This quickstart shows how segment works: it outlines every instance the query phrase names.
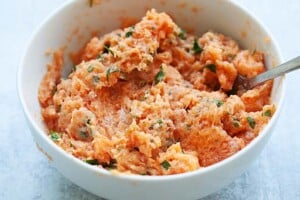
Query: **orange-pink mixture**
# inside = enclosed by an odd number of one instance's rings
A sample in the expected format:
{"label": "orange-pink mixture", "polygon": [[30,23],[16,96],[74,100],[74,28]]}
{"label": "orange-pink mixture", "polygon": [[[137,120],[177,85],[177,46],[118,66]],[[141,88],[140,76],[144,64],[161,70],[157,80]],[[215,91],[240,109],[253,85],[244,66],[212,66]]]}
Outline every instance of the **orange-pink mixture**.
{"label": "orange-pink mixture", "polygon": [[132,27],[114,31],[101,37],[94,37],[86,45],[79,58],[80,62],[74,68],[66,80],[61,78],[61,71],[63,64],[63,51],[57,51],[54,55],[54,62],[48,65],[48,70],[40,85],[38,97],[42,108],[42,115],[49,132],[49,137],[58,145],[71,154],[87,163],[118,172],[146,175],[166,175],[187,172],[211,165],[224,159],[239,151],[259,134],[275,111],[275,106],[269,102],[272,82],[267,82],[238,96],[233,94],[233,85],[238,73],[251,78],[265,70],[263,53],[256,51],[242,50],[234,40],[219,33],[208,32],[199,37],[187,33],[178,27],[167,14],[150,10],[143,19]]}

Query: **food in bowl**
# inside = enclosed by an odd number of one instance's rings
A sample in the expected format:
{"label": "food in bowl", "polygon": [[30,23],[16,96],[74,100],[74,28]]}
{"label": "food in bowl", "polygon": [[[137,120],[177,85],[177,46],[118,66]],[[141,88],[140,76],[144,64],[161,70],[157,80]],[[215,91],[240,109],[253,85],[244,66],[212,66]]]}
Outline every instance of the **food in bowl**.
{"label": "food in bowl", "polygon": [[198,37],[179,28],[167,14],[150,10],[142,20],[133,26],[116,30],[101,37],[94,37],[89,41],[78,55],[73,70],[67,78],[63,79],[61,73],[64,64],[62,51],[54,52],[54,62],[48,65],[48,70],[40,85],[38,96],[42,109],[43,119],[49,131],[49,137],[64,150],[87,163],[118,172],[145,175],[168,175],[193,171],[216,163],[236,153],[253,140],[265,126],[275,111],[275,106],[269,102],[272,85],[272,80],[236,96],[233,85],[238,73],[251,78],[265,70],[263,52],[244,50],[232,39],[219,33],[209,31]]}

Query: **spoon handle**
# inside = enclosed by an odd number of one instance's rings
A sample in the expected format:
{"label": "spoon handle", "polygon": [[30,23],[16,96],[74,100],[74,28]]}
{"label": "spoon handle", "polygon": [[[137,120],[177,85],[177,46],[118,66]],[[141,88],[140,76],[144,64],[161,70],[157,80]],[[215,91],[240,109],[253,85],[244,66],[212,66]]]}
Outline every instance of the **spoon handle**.
{"label": "spoon handle", "polygon": [[276,78],[277,77],[282,75],[300,68],[300,56],[299,56],[295,58],[274,68],[270,69],[267,71],[258,75],[255,77],[249,80],[249,86],[252,87],[253,87],[265,81]]}

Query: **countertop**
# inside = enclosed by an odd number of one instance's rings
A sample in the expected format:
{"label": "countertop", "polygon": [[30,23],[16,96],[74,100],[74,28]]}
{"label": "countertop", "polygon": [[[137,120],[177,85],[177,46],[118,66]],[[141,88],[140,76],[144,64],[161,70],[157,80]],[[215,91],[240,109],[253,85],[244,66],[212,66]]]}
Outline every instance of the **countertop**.
{"label": "countertop", "polygon": [[[37,149],[33,141],[23,114],[16,90],[16,74],[18,67],[18,63],[30,36],[39,23],[51,12],[62,4],[66,0],[20,0],[18,1],[2,1],[0,9],[0,45],[0,62],[1,66],[0,85],[0,200],[7,200],[23,199],[46,200],[51,199],[95,200],[99,198],[75,185],[65,178],[54,168],[49,164],[47,160]],[[300,70],[286,76],[287,84],[285,102],[280,119],[276,125],[273,135],[264,150],[255,162],[249,167],[247,171],[230,184],[219,191],[204,198],[202,200],[225,199],[270,199],[274,200],[281,199],[300,199],[300,134],[299,127],[300,117],[299,112],[300,94],[299,90],[300,82]],[[273,34],[278,42],[285,60],[295,57],[300,54],[300,11],[300,0],[294,0],[236,0],[259,18]]]}

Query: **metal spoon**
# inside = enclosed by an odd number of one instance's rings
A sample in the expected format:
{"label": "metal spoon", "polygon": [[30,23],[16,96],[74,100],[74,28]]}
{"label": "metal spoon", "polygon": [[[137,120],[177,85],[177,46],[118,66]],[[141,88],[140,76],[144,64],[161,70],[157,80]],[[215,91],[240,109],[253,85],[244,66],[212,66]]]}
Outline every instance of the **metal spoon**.
{"label": "metal spoon", "polygon": [[249,79],[239,74],[238,75],[235,81],[233,86],[234,90],[238,91],[242,93],[253,88],[254,87],[268,80],[273,79],[284,74],[295,70],[300,68],[300,56],[297,57],[291,60],[269,70],[254,77]]}

